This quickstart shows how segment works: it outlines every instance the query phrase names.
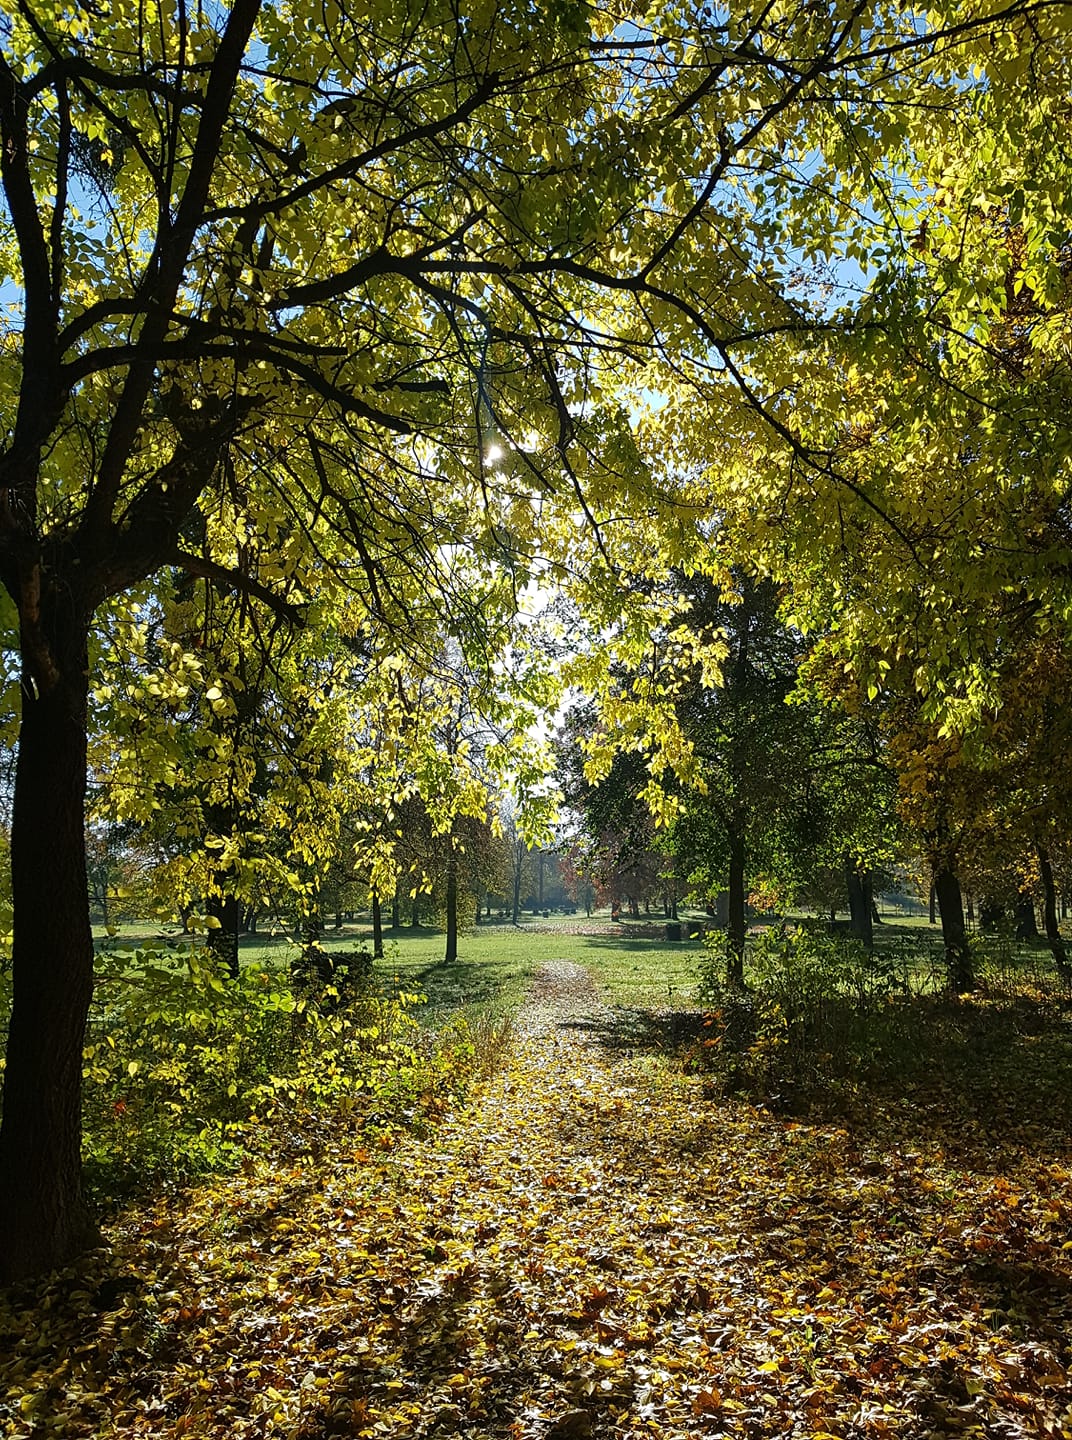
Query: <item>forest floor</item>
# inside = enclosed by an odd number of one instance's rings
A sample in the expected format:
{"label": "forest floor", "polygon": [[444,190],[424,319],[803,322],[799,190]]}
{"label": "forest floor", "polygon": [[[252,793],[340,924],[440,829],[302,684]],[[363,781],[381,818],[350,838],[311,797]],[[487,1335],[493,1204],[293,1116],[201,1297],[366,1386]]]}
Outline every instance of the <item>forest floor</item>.
{"label": "forest floor", "polygon": [[629,1440],[694,1436],[821,1437],[1072,1437],[1072,1177],[1068,1152],[1032,1143],[956,1150],[924,1123],[903,1131],[789,1119],[754,1105],[706,1096],[704,1082],[653,1056],[599,999],[586,970],[566,960],[541,965],[506,1061],[470,1104],[428,1132],[371,1143],[339,1135],[319,1150],[233,1176],[133,1216],[90,1269],[58,1276],[28,1304],[0,1305],[0,1435],[12,1437],[488,1436],[514,1440]]}

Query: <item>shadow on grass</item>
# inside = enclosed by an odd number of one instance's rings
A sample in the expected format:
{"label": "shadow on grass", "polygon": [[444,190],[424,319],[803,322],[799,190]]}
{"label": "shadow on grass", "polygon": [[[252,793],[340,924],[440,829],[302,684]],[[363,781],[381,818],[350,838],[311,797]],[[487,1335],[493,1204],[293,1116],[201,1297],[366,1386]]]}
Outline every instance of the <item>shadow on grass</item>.
{"label": "shadow on grass", "polygon": [[528,970],[523,966],[505,970],[479,962],[456,961],[448,964],[440,960],[406,973],[404,985],[413,987],[426,996],[429,1008],[433,1010],[493,1006],[500,1001],[505,1002],[527,976]]}

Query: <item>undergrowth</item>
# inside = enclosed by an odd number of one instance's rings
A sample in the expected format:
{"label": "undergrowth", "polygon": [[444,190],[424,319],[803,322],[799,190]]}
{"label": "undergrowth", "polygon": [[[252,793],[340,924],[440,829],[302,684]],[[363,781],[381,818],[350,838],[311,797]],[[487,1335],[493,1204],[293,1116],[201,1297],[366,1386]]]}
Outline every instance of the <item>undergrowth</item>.
{"label": "undergrowth", "polygon": [[87,1038],[83,1079],[84,1151],[87,1181],[99,1205],[122,1203],[164,1181],[184,1180],[237,1166],[248,1154],[316,1150],[346,1126],[374,1135],[400,1127],[419,1128],[446,1110],[497,1062],[511,1032],[509,1015],[459,1012],[430,1029],[416,1022],[423,995],[405,992],[389,997],[379,995],[357,966],[331,984],[303,982],[280,968],[245,967],[236,979],[227,977],[207,953],[149,948],[101,955]]}
{"label": "undergrowth", "polygon": [[954,1096],[964,1121],[996,1121],[1013,1113],[1062,1124],[1072,1072],[1072,999],[1055,978],[1011,971],[981,950],[977,958],[979,989],[970,996],[955,996],[932,984],[927,966],[913,972],[896,957],[869,954],[859,942],[804,926],[794,933],[773,929],[755,939],[748,950],[748,990],[725,986],[725,937],[719,933],[707,939],[700,994],[706,1007],[699,1037],[685,1051],[686,1070],[704,1075],[713,1094],[746,1096],[792,1112],[871,1114],[877,1097],[902,1107],[927,1106]]}

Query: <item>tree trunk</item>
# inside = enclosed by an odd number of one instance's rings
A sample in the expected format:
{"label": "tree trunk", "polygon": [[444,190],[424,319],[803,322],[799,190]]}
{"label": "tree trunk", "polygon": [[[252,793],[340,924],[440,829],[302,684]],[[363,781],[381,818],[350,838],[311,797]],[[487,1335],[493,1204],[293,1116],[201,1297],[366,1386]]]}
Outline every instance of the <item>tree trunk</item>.
{"label": "tree trunk", "polygon": [[401,926],[400,899],[396,891],[392,900],[391,913],[391,924],[390,928],[394,931],[398,930]]}
{"label": "tree trunk", "polygon": [[378,893],[374,888],[371,895],[371,905],[373,936],[373,960],[384,959],[384,946],[381,905]]}
{"label": "tree trunk", "polygon": [[[226,969],[230,978],[237,979],[240,973],[239,952],[239,930],[240,908],[238,899],[233,895],[217,895],[209,897],[206,907],[208,915],[218,921],[218,926],[208,930],[208,946],[213,955]],[[225,882],[227,877],[219,877]]]}
{"label": "tree trunk", "polygon": [[0,1284],[37,1275],[61,1266],[100,1240],[81,1186],[81,1109],[83,1046],[93,987],[94,952],[89,918],[84,825],[88,675],[88,623],[69,613],[70,599],[52,615],[51,648],[58,676],[51,685],[25,683],[13,801],[11,866],[14,918],[11,1009],[0,1133]]}
{"label": "tree trunk", "polygon": [[456,963],[458,951],[458,909],[457,860],[456,853],[452,851],[448,859],[446,875],[446,938],[444,958],[444,964]]}
{"label": "tree trunk", "polygon": [[870,873],[860,869],[856,861],[847,854],[844,863],[849,906],[851,934],[862,942],[869,951],[873,950],[873,897]]}
{"label": "tree trunk", "polygon": [[744,959],[746,932],[745,911],[745,844],[743,839],[732,838],[730,848],[727,929],[729,948],[727,959],[727,983],[734,988],[744,988]]}
{"label": "tree trunk", "polygon": [[416,929],[420,929],[420,891],[413,896],[412,902],[411,919],[411,928]]}
{"label": "tree trunk", "polygon": [[515,926],[519,924],[523,855],[523,841],[518,839],[515,844],[512,907],[512,919]]}
{"label": "tree trunk", "polygon": [[932,926],[936,924],[937,918],[936,905],[937,907],[937,889],[934,880],[932,879],[929,895],[929,924]]}
{"label": "tree trunk", "polygon": [[941,920],[948,975],[950,985],[958,994],[975,989],[974,968],[966,929],[960,881],[951,869],[943,868],[935,871],[934,888]]}
{"label": "tree trunk", "polygon": [[1053,955],[1059,976],[1067,982],[1072,976],[1072,967],[1069,963],[1068,955],[1059,928],[1057,912],[1057,898],[1051,862],[1047,850],[1040,844],[1036,844],[1036,850],[1044,896],[1043,914],[1045,934]]}

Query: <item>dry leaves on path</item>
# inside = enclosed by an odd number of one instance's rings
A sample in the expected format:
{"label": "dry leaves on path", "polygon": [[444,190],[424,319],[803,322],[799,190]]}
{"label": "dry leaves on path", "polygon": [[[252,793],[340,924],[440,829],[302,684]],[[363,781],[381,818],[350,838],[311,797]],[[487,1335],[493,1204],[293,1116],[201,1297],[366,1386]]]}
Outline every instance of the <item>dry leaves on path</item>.
{"label": "dry leaves on path", "polygon": [[1072,1183],[1067,1165],[1026,1159],[1015,1173],[968,1174],[949,1168],[939,1152],[870,1153],[844,1130],[782,1121],[757,1108],[703,1100],[698,1083],[637,1056],[607,1051],[593,1037],[598,1001],[585,971],[564,961],[543,968],[523,1013],[514,1056],[474,1103],[423,1140],[408,1138],[388,1152],[354,1147],[275,1175],[249,1175],[203,1190],[181,1215],[160,1209],[132,1230],[90,1288],[60,1279],[32,1320],[0,1311],[0,1373],[10,1393],[0,1405],[0,1433],[9,1436],[483,1436],[562,1440],[709,1435],[821,1437],[1071,1437]]}

